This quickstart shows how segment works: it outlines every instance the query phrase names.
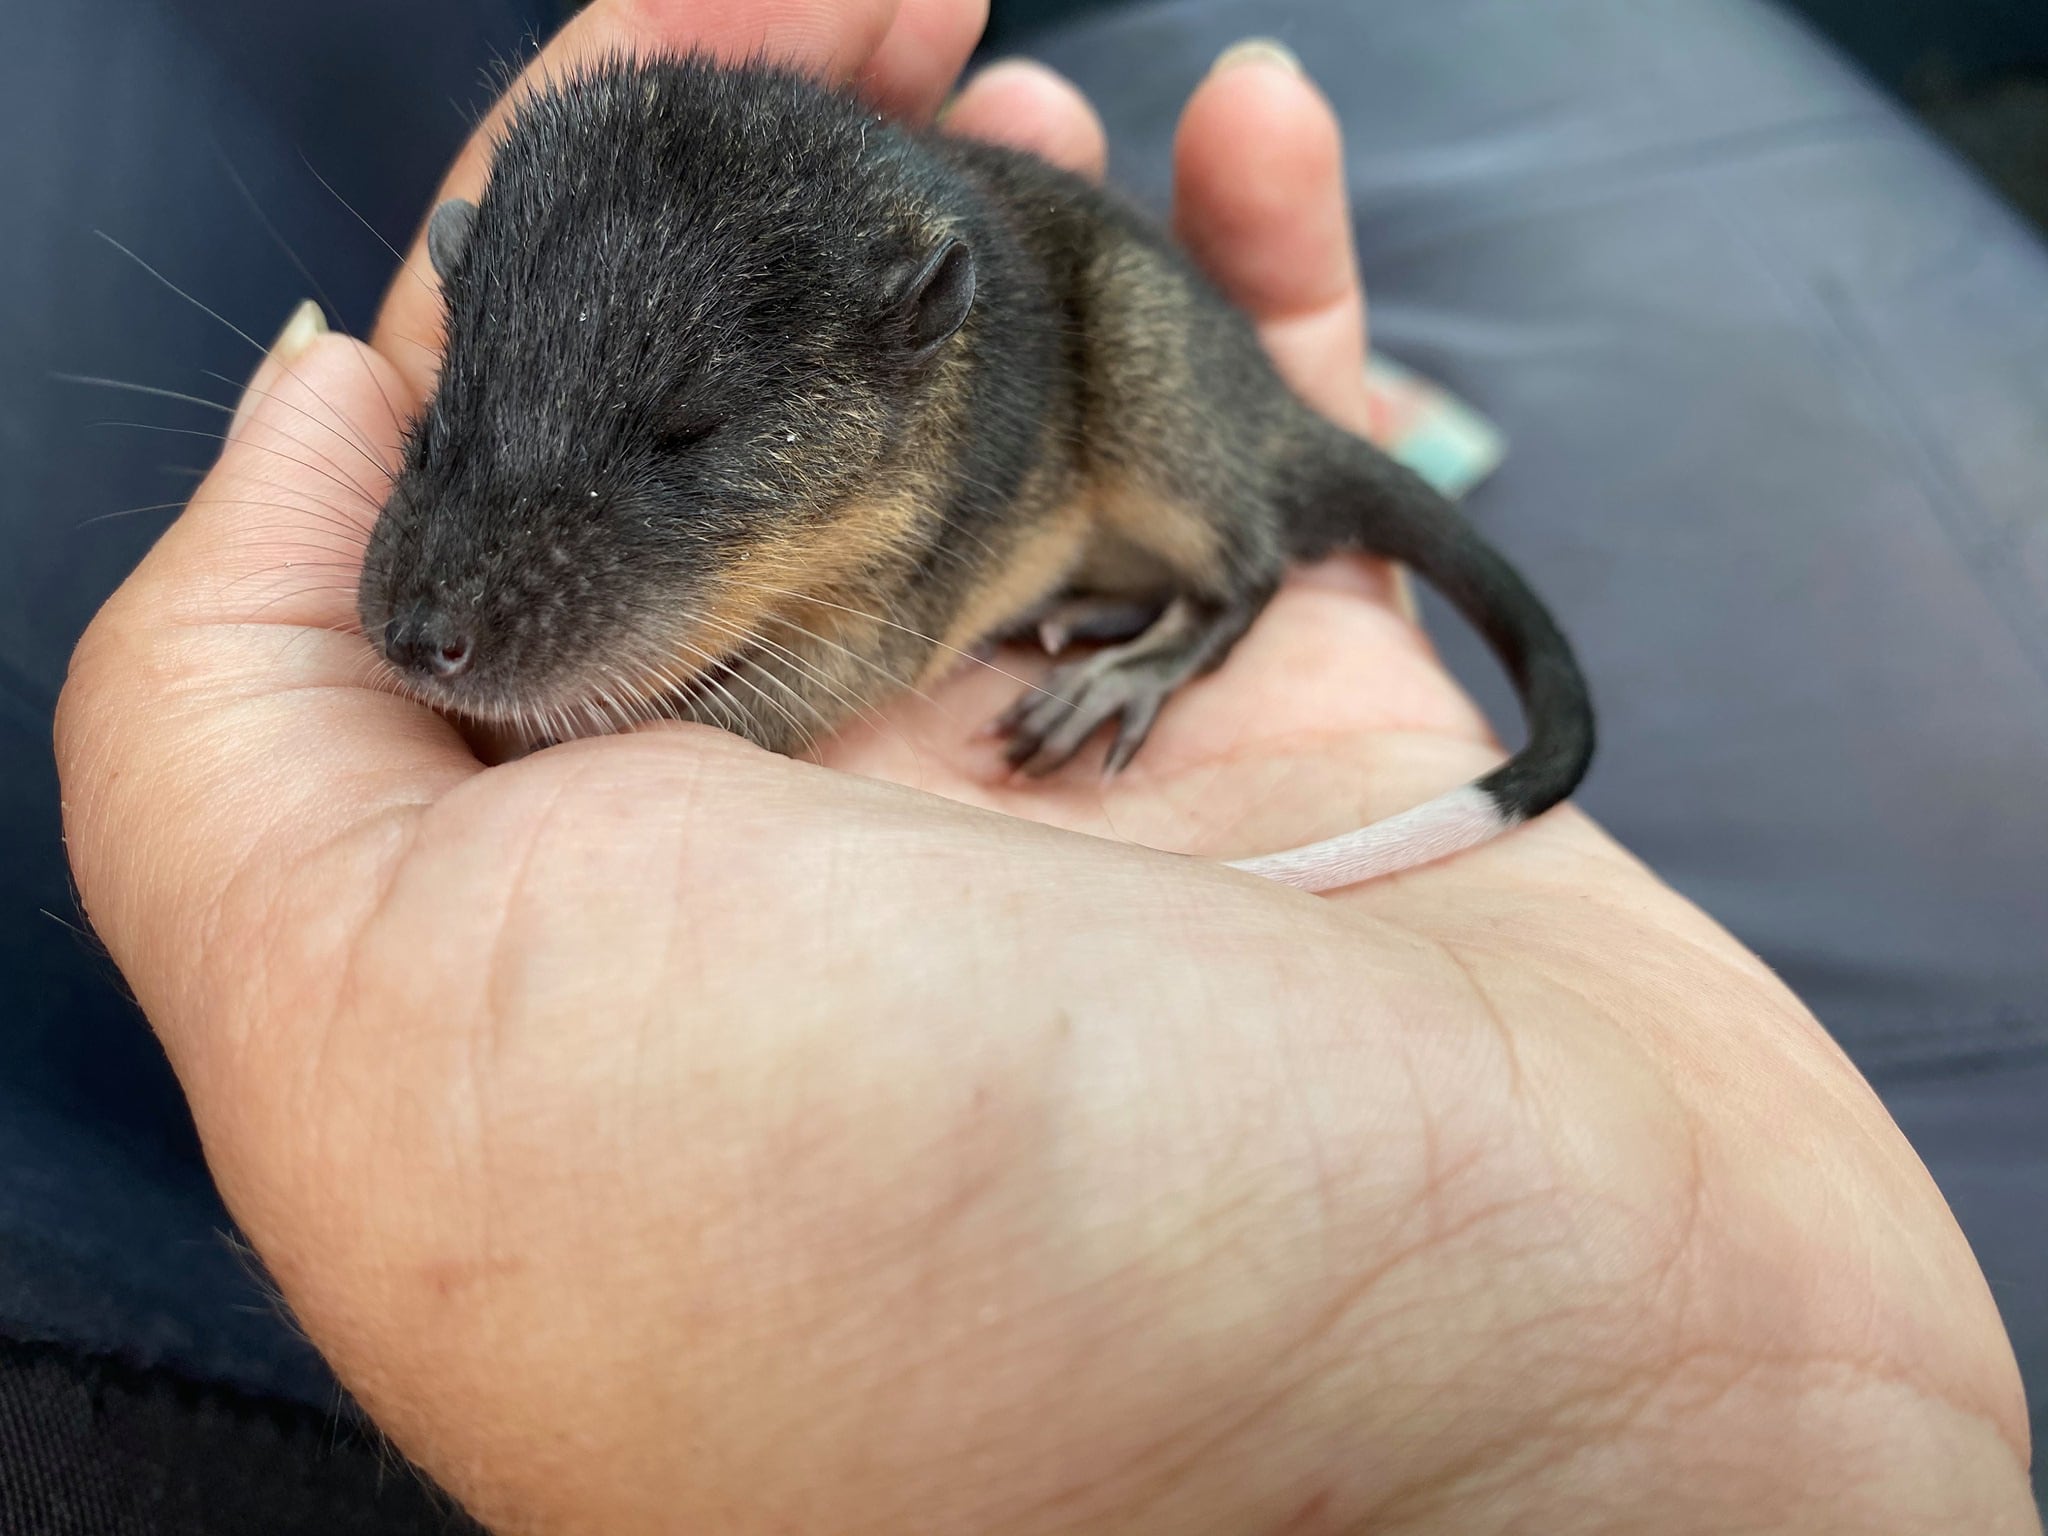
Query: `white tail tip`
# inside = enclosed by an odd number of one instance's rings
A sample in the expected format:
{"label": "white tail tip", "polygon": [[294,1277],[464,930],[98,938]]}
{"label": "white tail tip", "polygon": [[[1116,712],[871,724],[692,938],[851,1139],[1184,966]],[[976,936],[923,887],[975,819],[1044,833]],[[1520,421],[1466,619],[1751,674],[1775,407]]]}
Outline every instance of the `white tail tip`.
{"label": "white tail tip", "polygon": [[1485,791],[1471,783],[1411,809],[1357,830],[1283,852],[1231,862],[1231,867],[1316,893],[1338,889],[1435,860],[1485,843],[1516,824]]}

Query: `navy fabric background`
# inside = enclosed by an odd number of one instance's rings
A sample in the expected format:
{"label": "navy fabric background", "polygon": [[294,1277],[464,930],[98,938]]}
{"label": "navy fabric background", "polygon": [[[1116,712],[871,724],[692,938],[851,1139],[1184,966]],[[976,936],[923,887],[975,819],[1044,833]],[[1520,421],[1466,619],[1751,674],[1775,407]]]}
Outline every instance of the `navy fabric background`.
{"label": "navy fabric background", "polygon": [[95,234],[103,230],[265,345],[309,286],[263,224],[275,225],[332,298],[341,323],[366,326],[395,262],[382,243],[319,182],[322,176],[389,240],[404,238],[490,91],[485,68],[553,25],[547,0],[470,0],[435,7],[393,0],[302,6],[250,0],[71,0],[17,9],[0,60],[0,199],[10,230],[0,241],[0,548],[0,895],[0,1335],[60,1340],[325,1407],[335,1391],[315,1355],[279,1322],[247,1263],[221,1236],[228,1227],[168,1068],[109,965],[79,932],[60,840],[48,724],[70,647],[93,611],[174,514],[168,510],[105,518],[121,509],[179,500],[212,456],[207,438],[94,425],[115,418],[206,433],[223,430],[222,414],[57,382],[52,373],[98,374],[229,400],[257,361],[255,348],[163,287]]}
{"label": "navy fabric background", "polygon": [[[1756,0],[1176,0],[1121,9],[1048,35],[1036,49],[1087,87],[1112,127],[1118,181],[1160,199],[1173,114],[1217,50],[1240,34],[1275,32],[1305,57],[1342,112],[1377,343],[1448,382],[1503,423],[1513,452],[1472,510],[1553,600],[1584,652],[1604,714],[1604,755],[1583,799],[1621,838],[1777,966],[1867,1071],[1942,1183],[1992,1280],[2028,1372],[2037,1419],[2048,1401],[2048,505],[2048,257],[2030,231],[1808,35]],[[255,352],[94,236],[101,228],[263,342],[309,286],[263,226],[280,229],[352,327],[368,320],[392,258],[316,179],[316,171],[393,241],[408,231],[487,88],[483,68],[553,22],[547,0],[282,6],[259,0],[69,0],[12,17],[0,86],[0,442],[8,469],[0,502],[0,1068],[0,1336],[46,1341],[325,1409],[335,1389],[233,1249],[173,1082],[145,1028],[76,921],[59,846],[47,722],[69,648],[85,619],[173,513],[89,518],[181,497],[211,455],[204,438],[91,425],[107,417],[213,432],[208,412],[53,383],[52,371],[104,374],[229,399]],[[1504,722],[1508,700],[1469,636],[1442,620],[1445,651]]]}

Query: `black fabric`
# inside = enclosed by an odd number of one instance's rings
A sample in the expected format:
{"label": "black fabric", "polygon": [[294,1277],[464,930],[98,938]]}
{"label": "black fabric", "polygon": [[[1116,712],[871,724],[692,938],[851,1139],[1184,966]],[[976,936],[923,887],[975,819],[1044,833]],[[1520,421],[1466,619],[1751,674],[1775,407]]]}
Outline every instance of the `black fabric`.
{"label": "black fabric", "polygon": [[69,0],[9,8],[0,65],[0,455],[0,915],[0,1335],[69,1342],[91,1350],[321,1406],[335,1389],[314,1353],[278,1322],[246,1262],[222,1236],[230,1223],[209,1181],[176,1084],[109,964],[79,932],[59,832],[49,719],[70,648],[92,612],[163,527],[213,452],[223,413],[58,382],[54,373],[101,375],[229,400],[255,363],[255,346],[168,290],[95,233],[110,235],[263,344],[316,280],[344,326],[367,325],[394,264],[382,240],[403,241],[492,89],[488,69],[555,25],[555,0],[353,0],[344,6],[252,0]]}
{"label": "black fabric", "polygon": [[482,1530],[357,1424],[313,1409],[197,1386],[171,1373],[134,1371],[58,1348],[0,1341],[0,1532],[13,1536],[458,1536]]}

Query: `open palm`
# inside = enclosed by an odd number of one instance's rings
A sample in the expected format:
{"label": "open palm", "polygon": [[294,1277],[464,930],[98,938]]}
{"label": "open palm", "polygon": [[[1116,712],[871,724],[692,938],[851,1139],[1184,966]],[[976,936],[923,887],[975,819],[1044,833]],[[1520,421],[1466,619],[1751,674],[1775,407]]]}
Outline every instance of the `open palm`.
{"label": "open palm", "polygon": [[[795,763],[702,728],[658,728],[484,768],[445,722],[369,684],[346,576],[405,410],[430,384],[436,296],[416,250],[370,343],[297,335],[265,364],[218,468],[80,645],[58,727],[72,854],[87,907],[167,1045],[225,1194],[307,1328],[383,1428],[469,1505],[507,1531],[923,1532],[2027,1529],[2024,1414],[2008,1348],[1970,1254],[1912,1154],[1832,1043],[1759,963],[1570,810],[1462,858],[1320,901],[1176,853],[1243,855],[1301,842],[1413,804],[1495,760],[1483,727],[1371,567],[1338,565],[1298,577],[1221,671],[1177,699],[1126,776],[1012,783],[979,730],[1020,685],[975,664]],[[1284,65],[1252,61],[1206,81],[1181,128],[1179,222],[1193,249],[1252,312],[1295,386],[1341,420],[1358,411],[1361,316],[1328,114]],[[937,104],[980,19],[949,0],[732,6],[598,0],[544,56],[549,68],[612,46],[770,44],[914,117]],[[1102,152],[1086,108],[1050,78],[1012,67],[970,87],[948,126],[1004,134],[1086,170]],[[449,184],[473,191],[484,165],[476,144]]]}

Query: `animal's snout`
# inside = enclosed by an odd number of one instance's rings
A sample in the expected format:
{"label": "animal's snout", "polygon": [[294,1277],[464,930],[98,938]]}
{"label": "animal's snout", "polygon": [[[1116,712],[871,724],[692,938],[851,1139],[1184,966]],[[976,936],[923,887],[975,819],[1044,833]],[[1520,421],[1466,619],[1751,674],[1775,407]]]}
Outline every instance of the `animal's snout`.
{"label": "animal's snout", "polygon": [[391,619],[384,628],[382,648],[386,657],[399,671],[442,681],[453,680],[469,670],[475,660],[475,637],[445,612],[422,600]]}

